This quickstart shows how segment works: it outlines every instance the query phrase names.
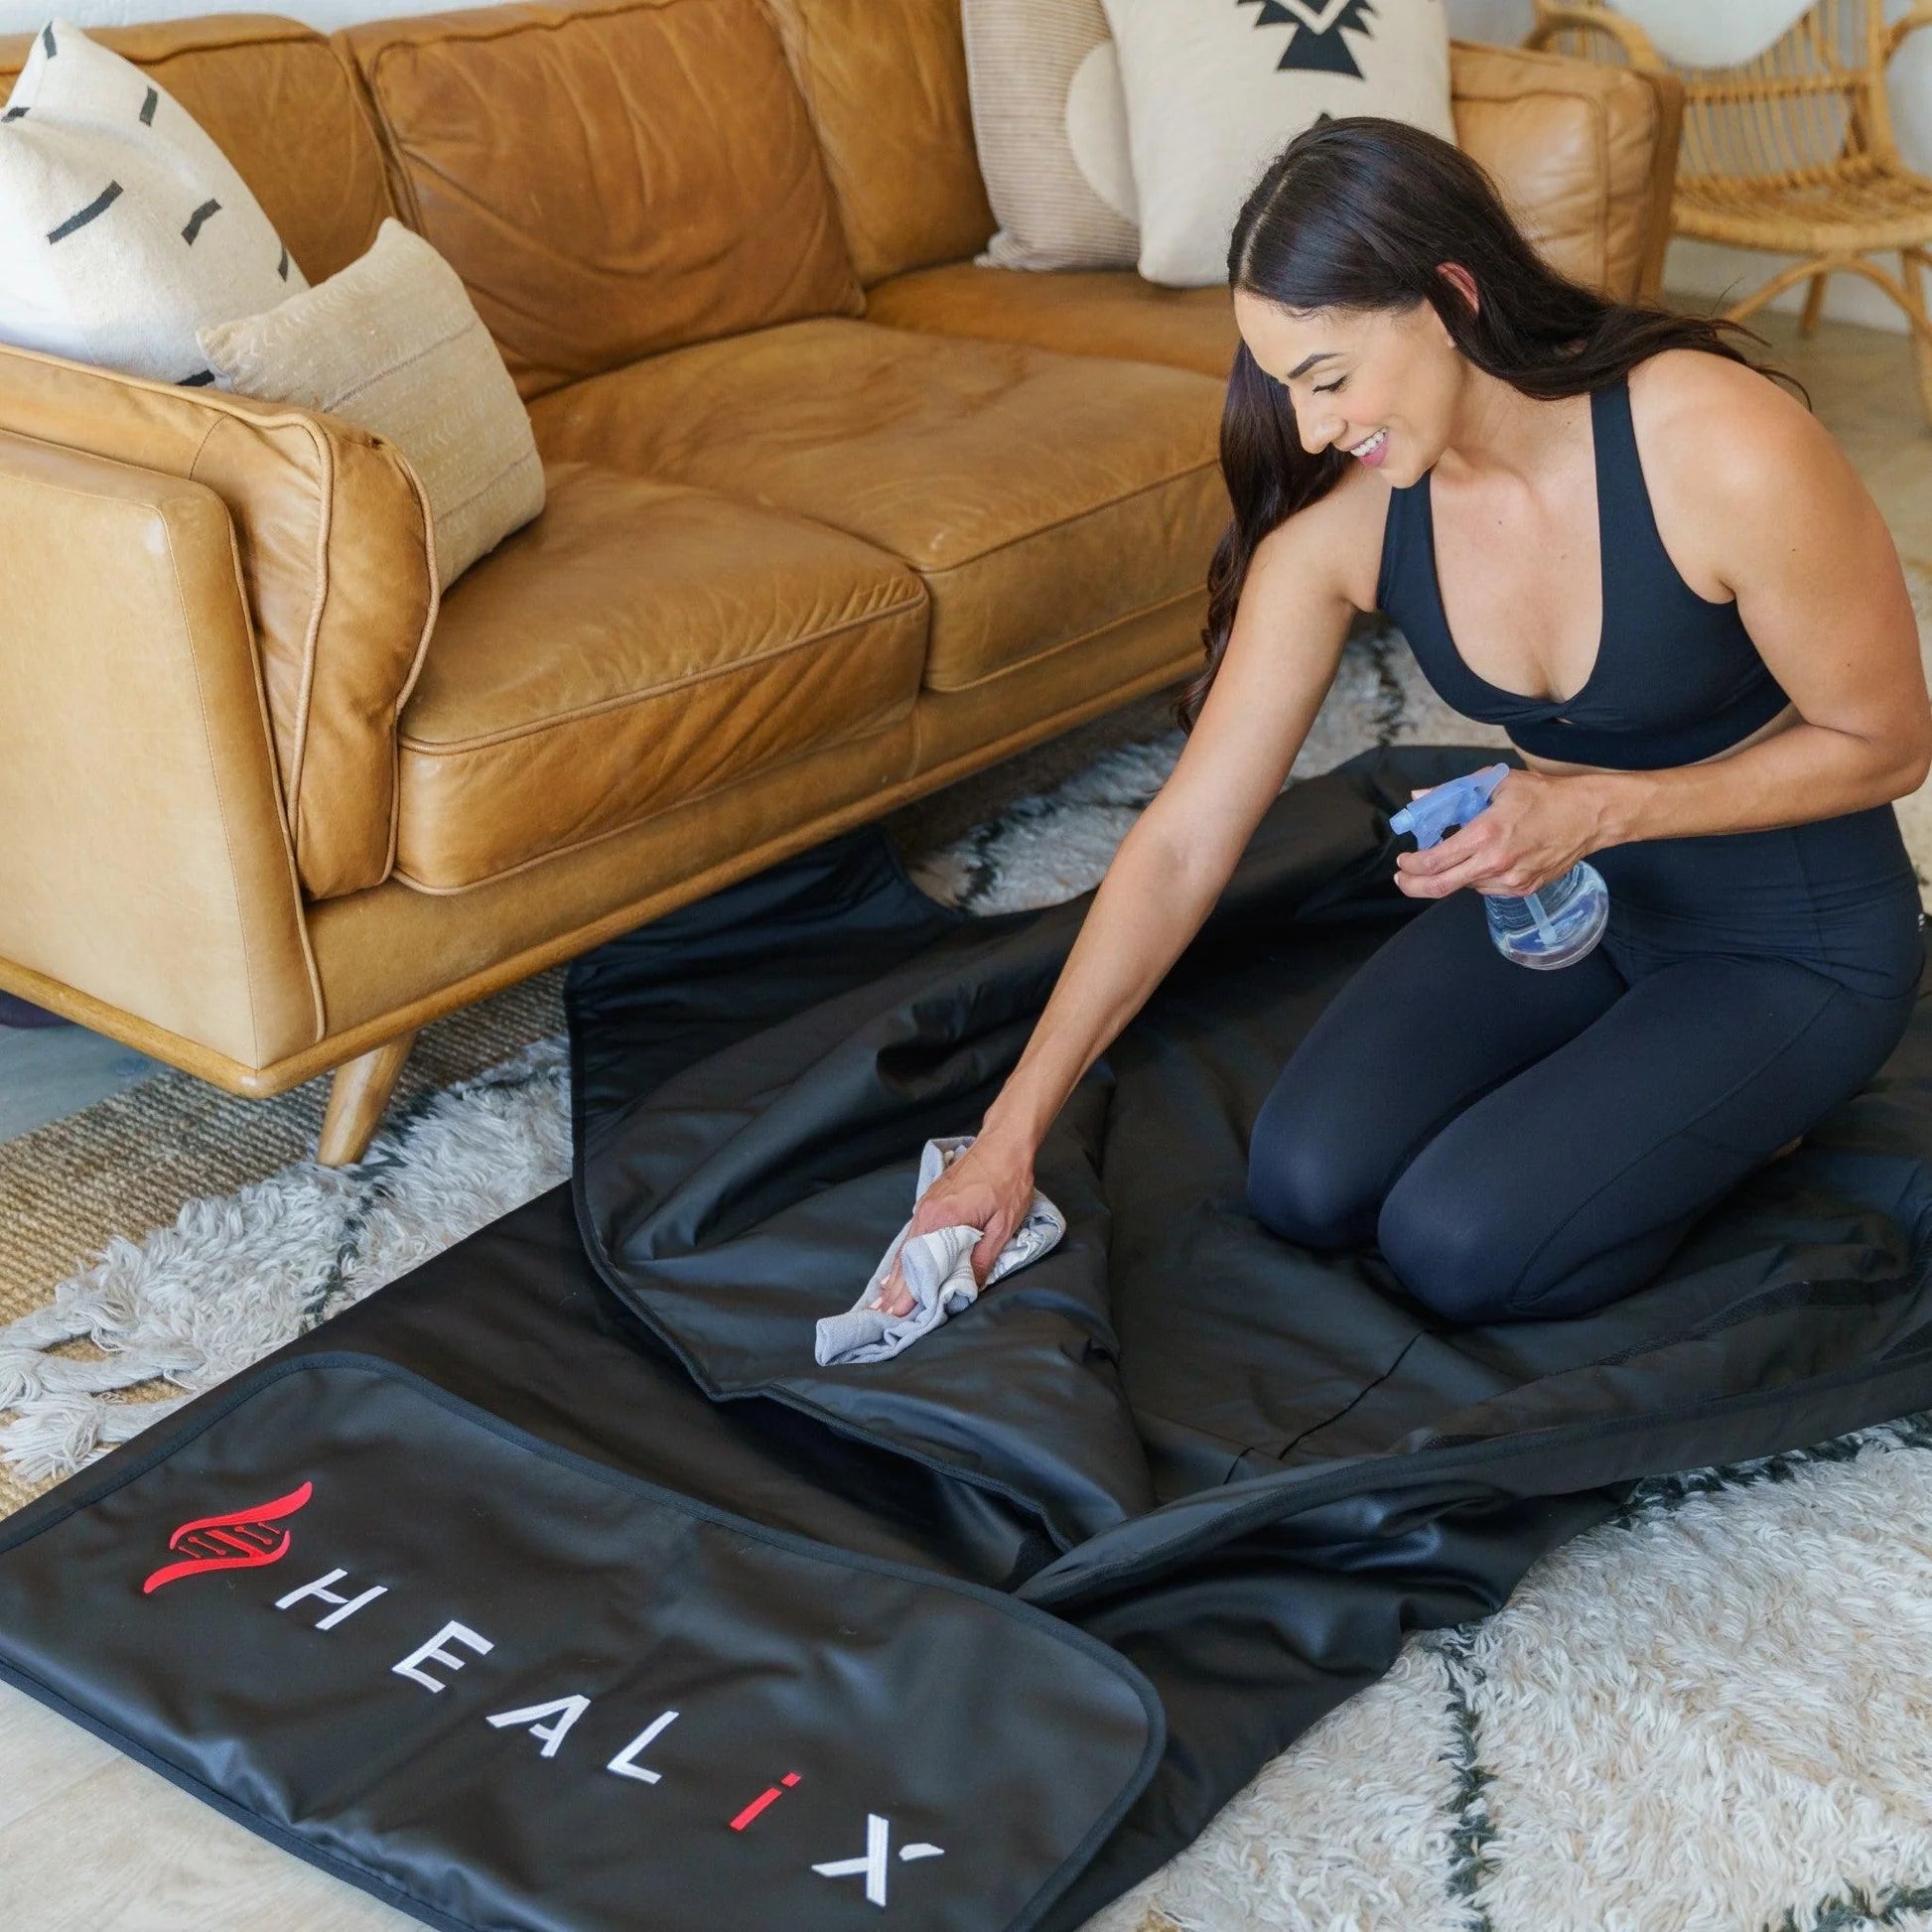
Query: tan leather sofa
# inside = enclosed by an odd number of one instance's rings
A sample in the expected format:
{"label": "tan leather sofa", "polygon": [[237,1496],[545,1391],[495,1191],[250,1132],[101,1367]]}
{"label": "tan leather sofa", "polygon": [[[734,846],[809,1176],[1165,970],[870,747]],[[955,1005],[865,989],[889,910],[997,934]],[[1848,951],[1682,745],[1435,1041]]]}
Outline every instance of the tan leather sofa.
{"label": "tan leather sofa", "polygon": [[[0,985],[239,1093],[268,1095],[337,1067],[323,1158],[362,1153],[415,1032],[431,1019],[1198,667],[1206,565],[1227,511],[1215,454],[1224,379],[1236,339],[1226,290],[1169,291],[1126,273],[1024,274],[972,265],[995,224],[975,159],[956,0],[596,0],[392,19],[324,38],[286,19],[232,15],[100,33],[201,118],[251,184],[312,282],[358,256],[389,212],[423,232],[460,271],[528,404],[548,474],[545,511],[436,598],[419,483],[393,447],[339,420],[0,347]],[[1672,81],[1548,55],[1456,44],[1455,126],[1562,267],[1617,293],[1656,290],[1679,111]],[[0,41],[8,80],[27,48]]]}

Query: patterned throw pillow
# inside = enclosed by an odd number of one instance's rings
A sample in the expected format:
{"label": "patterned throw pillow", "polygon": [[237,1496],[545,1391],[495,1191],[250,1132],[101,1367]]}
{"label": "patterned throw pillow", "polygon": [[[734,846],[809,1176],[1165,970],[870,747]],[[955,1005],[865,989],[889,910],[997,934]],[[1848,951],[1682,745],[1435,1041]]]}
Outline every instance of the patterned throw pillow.
{"label": "patterned throw pillow", "polygon": [[990,203],[1001,224],[976,262],[1020,269],[1133,268],[1139,248],[1135,194],[1119,70],[1100,0],[962,0],[961,15],[976,148]]}
{"label": "patterned throw pillow", "polygon": [[200,346],[225,388],[336,415],[385,437],[401,451],[421,480],[428,502],[439,581],[444,588],[475,560],[542,510],[545,496],[543,476],[526,409],[459,275],[430,243],[389,216],[366,254],[327,280],[268,311],[202,329]]}
{"label": "patterned throw pillow", "polygon": [[44,27],[0,116],[0,341],[162,380],[200,384],[212,380],[195,341],[199,326],[268,305],[309,286],[263,210],[225,156],[187,111],[139,69],[58,18]]}
{"label": "patterned throw pillow", "polygon": [[1325,113],[1338,118],[1365,113],[1411,122],[1453,141],[1448,24],[1443,0],[1101,0],[1117,47],[1126,103],[1141,229],[1139,272],[1152,281],[1176,286],[1224,284],[1228,243],[1235,215],[1270,159],[1295,135]]}

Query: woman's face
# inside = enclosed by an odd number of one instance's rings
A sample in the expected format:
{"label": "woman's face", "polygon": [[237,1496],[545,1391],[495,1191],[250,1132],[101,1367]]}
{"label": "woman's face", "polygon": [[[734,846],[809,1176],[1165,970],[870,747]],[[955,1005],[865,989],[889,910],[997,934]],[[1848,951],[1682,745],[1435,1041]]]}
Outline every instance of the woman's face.
{"label": "woman's face", "polygon": [[[1233,291],[1236,324],[1258,366],[1287,389],[1303,447],[1312,455],[1332,446],[1380,471],[1397,486],[1412,483],[1435,463],[1447,443],[1463,374],[1463,360],[1432,304],[1420,302],[1408,311],[1324,309],[1295,313],[1245,289]],[[1452,264],[1445,272],[1457,279],[1465,273]]]}

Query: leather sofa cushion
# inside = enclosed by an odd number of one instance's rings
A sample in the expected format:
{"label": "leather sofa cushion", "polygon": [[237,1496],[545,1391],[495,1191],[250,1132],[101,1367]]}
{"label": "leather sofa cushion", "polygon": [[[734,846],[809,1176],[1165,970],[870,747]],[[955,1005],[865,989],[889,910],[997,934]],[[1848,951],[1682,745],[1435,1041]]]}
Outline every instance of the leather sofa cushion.
{"label": "leather sofa cushion", "polygon": [[985,246],[997,226],[980,171],[972,124],[959,0],[766,0],[784,38],[787,56],[813,117],[859,278],[867,286],[890,275],[975,253]]}
{"label": "leather sofa cushion", "polygon": [[[133,26],[84,28],[88,37],[151,72],[211,137],[243,178],[311,283],[335,274],[367,249],[383,216],[397,211],[390,202],[378,140],[361,102],[355,78],[326,38],[290,19],[236,13]],[[0,37],[0,95],[10,88],[28,55],[33,36]]]}
{"label": "leather sofa cushion", "polygon": [[1625,68],[1546,52],[1452,42],[1452,102],[1458,146],[1489,171],[1524,231],[1560,270],[1587,285],[1627,300],[1640,293],[1647,244],[1669,232],[1668,188],[1657,168],[1663,102],[1648,79]]}
{"label": "leather sofa cushion", "polygon": [[1230,295],[1226,287],[1173,288],[1146,281],[1134,270],[1070,270],[1046,272],[984,266],[965,260],[917,270],[875,284],[867,292],[867,320],[886,326],[1027,344],[1078,354],[1158,362],[1200,371],[1225,385],[1239,338]]}
{"label": "leather sofa cushion", "polygon": [[847,531],[903,560],[924,580],[932,605],[924,683],[957,691],[1199,586],[1229,512],[1217,457],[1223,385],[1193,371],[883,327],[844,319],[817,319],[673,351],[541,398],[531,413],[539,448],[550,458],[579,458],[738,495]]}
{"label": "leather sofa cushion", "polygon": [[214,390],[151,381],[24,350],[0,347],[0,422],[23,435],[205,484],[222,500],[231,516],[301,883],[312,897],[323,897],[374,886],[389,872],[395,832],[396,714],[416,674],[437,605],[425,503],[419,482],[391,444],[343,420]]}
{"label": "leather sofa cushion", "polygon": [[426,891],[458,891],[600,838],[821,747],[865,737],[904,721],[916,696],[926,630],[926,601],[916,575],[840,532],[673,483],[570,462],[547,469],[545,512],[473,567],[448,591],[421,679],[402,719],[399,878]]}
{"label": "leather sofa cushion", "polygon": [[338,35],[365,75],[410,221],[460,272],[525,397],[670,346],[808,316],[863,310],[809,118],[761,0],[588,0],[578,5],[508,4],[353,26]]}

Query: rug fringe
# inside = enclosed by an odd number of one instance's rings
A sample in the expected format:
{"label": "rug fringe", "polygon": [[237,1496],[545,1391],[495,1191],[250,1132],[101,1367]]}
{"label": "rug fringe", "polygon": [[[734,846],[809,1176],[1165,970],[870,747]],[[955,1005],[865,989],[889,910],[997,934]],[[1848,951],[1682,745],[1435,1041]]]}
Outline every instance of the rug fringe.
{"label": "rug fringe", "polygon": [[[361,1163],[338,1170],[306,1160],[233,1193],[187,1202],[173,1223],[136,1240],[115,1238],[91,1265],[60,1284],[52,1304],[0,1328],[0,1414],[15,1418],[0,1432],[0,1455],[31,1484],[69,1474],[371,1291],[568,1175],[568,1054],[563,1038],[537,1041],[496,1066],[404,1108],[384,1126]],[[130,1401],[109,1398],[157,1379],[177,1385],[180,1396]],[[49,1352],[76,1340],[94,1344],[97,1359]]]}

